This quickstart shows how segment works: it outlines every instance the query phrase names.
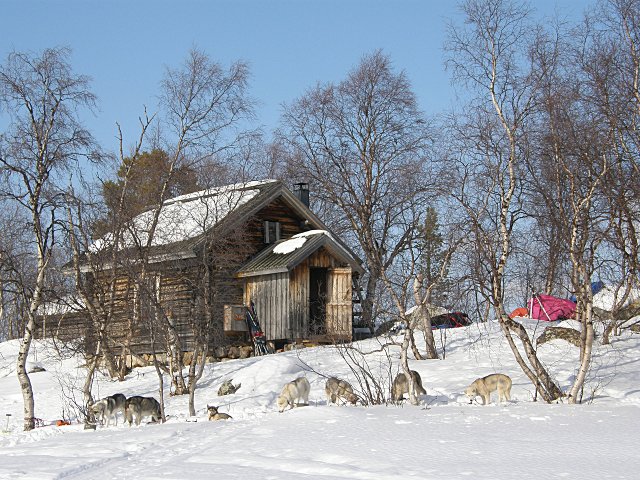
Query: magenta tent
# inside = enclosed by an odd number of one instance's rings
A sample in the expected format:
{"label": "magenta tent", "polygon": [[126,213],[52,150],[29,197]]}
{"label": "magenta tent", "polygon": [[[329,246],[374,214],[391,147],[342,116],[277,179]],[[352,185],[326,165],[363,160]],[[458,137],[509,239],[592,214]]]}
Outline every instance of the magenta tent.
{"label": "magenta tent", "polygon": [[576,304],[570,300],[558,298],[550,295],[544,295],[540,294],[529,299],[528,306],[531,318],[534,319],[546,321],[553,321],[563,319],[573,318],[575,314]]}

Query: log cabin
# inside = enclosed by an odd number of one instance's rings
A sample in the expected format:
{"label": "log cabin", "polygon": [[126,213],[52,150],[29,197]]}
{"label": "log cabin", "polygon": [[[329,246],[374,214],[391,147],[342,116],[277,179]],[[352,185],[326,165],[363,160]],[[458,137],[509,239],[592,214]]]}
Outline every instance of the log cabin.
{"label": "log cabin", "polygon": [[[248,334],[244,306],[252,302],[267,340],[278,348],[282,345],[307,339],[313,341],[351,341],[354,305],[352,295],[354,280],[363,273],[361,260],[310,210],[308,184],[296,184],[292,192],[282,181],[268,180],[219,187],[174,198],[163,203],[155,227],[151,229],[154,210],[140,214],[133,219],[119,241],[118,265],[106,261],[90,264],[89,258],[97,258],[112,240],[108,234],[94,243],[80,268],[86,281],[105,304],[111,298],[111,318],[107,326],[113,349],[123,345],[129,331],[128,348],[135,355],[148,354],[152,348],[146,315],[159,305],[175,327],[183,351],[190,351],[199,325],[208,324],[209,350],[213,352],[217,347],[247,342]],[[61,336],[77,332],[81,314],[75,312],[47,322],[49,331]],[[135,258],[144,258],[148,269],[147,282],[154,302],[145,301],[139,286],[126,271],[141,263]],[[115,295],[106,293],[109,279],[113,279]],[[211,322],[202,321],[208,314]]]}

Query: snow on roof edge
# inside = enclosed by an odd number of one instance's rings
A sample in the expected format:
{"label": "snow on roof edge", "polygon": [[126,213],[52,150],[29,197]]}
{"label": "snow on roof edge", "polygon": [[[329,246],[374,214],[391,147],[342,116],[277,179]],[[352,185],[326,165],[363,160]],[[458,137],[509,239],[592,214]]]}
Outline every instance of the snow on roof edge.
{"label": "snow on roof edge", "polygon": [[300,233],[295,235],[274,247],[273,252],[275,254],[289,254],[296,250],[300,248],[306,243],[307,237],[322,234],[326,235],[333,239],[330,233],[325,230],[312,230]]}
{"label": "snow on roof edge", "polygon": [[206,197],[226,193],[230,191],[241,190],[246,190],[253,189],[260,186],[278,182],[278,180],[272,179],[266,179],[264,180],[260,180],[245,182],[241,182],[197,191],[168,199],[163,202],[163,206],[166,206],[175,203],[195,200]]}

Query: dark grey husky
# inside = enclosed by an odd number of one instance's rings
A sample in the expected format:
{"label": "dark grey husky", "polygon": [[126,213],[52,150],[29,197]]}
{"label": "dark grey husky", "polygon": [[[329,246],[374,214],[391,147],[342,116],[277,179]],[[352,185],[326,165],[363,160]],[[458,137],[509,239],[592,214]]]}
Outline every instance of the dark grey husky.
{"label": "dark grey husky", "polygon": [[92,404],[89,408],[95,414],[100,416],[101,423],[104,423],[106,417],[106,426],[110,426],[110,421],[112,417],[115,419],[115,423],[117,426],[117,413],[121,412],[126,419],[125,408],[126,396],[120,393],[117,393],[106,397]]}
{"label": "dark grey husky", "polygon": [[151,397],[134,396],[127,399],[125,403],[125,420],[131,425],[135,419],[136,425],[140,425],[143,417],[147,416],[151,416],[152,422],[157,422],[161,420],[161,411],[159,402],[155,398]]}

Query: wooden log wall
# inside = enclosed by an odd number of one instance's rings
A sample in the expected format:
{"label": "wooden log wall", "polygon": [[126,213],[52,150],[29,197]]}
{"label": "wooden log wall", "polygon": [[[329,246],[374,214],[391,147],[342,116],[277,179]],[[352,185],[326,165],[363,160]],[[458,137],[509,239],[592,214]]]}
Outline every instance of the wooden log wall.
{"label": "wooden log wall", "polygon": [[269,275],[265,275],[248,278],[245,284],[245,304],[252,300],[254,303],[259,322],[268,340],[291,338],[293,327],[290,321],[288,308],[289,288],[289,274],[285,272]]}
{"label": "wooden log wall", "polygon": [[307,259],[309,267],[318,268],[332,268],[340,266],[337,260],[324,248],[321,248],[314,253]]}
{"label": "wooden log wall", "polygon": [[71,340],[85,337],[92,332],[92,329],[87,315],[85,311],[72,311],[62,314],[39,316],[36,319],[35,338],[39,339],[46,338],[56,338],[66,342]]}
{"label": "wooden log wall", "polygon": [[[152,353],[149,323],[155,323],[155,342],[157,351],[164,351],[166,344],[163,326],[158,324],[164,314],[172,319],[183,343],[183,348],[187,349],[191,347],[193,336],[192,324],[193,315],[197,315],[194,288],[197,282],[198,267],[192,267],[172,270],[160,269],[148,273],[147,288],[140,289],[124,274],[117,279],[114,307],[111,320],[107,328],[108,334],[115,353],[120,352],[131,330],[131,351],[136,354]],[[157,296],[162,310],[156,312],[154,300],[149,296]],[[139,304],[139,315],[135,311]]]}
{"label": "wooden log wall", "polygon": [[266,246],[264,242],[264,221],[274,221],[280,223],[280,235],[282,239],[289,238],[296,234],[300,233],[304,230],[301,225],[302,219],[294,215],[282,200],[278,199],[258,212],[255,216],[248,221],[245,227],[245,237],[244,241],[253,248],[251,255],[255,255]]}
{"label": "wooden log wall", "polygon": [[[245,288],[243,301],[246,305],[253,299],[260,323],[268,339],[288,339],[301,334],[303,326],[300,321],[308,318],[308,308],[292,312],[289,306],[290,287],[295,289],[295,284],[289,280],[289,275],[285,273],[268,276],[262,276],[245,279]],[[254,249],[254,254],[265,248],[264,237],[264,221],[274,221],[280,223],[280,235],[283,240],[304,231],[301,225],[302,219],[292,214],[291,210],[282,200],[278,199],[258,212],[246,225],[246,240]],[[308,274],[301,273],[299,280],[304,282],[305,277],[308,284]],[[299,290],[295,290],[294,295],[300,294]]]}

